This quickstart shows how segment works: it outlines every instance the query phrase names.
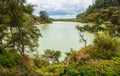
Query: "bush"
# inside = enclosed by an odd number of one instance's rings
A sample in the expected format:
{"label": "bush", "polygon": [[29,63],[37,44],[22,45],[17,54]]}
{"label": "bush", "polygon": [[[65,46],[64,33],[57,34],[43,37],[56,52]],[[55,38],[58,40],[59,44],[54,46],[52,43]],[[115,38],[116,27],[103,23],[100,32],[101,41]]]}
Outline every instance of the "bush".
{"label": "bush", "polygon": [[50,65],[46,67],[41,68],[40,71],[37,72],[39,72],[44,76],[59,76],[59,74],[63,72],[65,65],[63,64],[53,64],[55,65]]}
{"label": "bush", "polygon": [[16,62],[15,60],[15,56],[13,54],[7,53],[4,55],[0,55],[0,64],[5,67],[9,67],[7,68],[14,66]]}
{"label": "bush", "polygon": [[34,59],[34,62],[35,66],[39,67],[37,68],[42,68],[42,67],[50,65],[49,64],[49,62],[45,60],[41,59]]}
{"label": "bush", "polygon": [[13,54],[13,51],[15,50],[5,50],[5,49],[0,47],[0,64],[4,67],[5,67],[9,68],[17,64],[18,64],[20,57],[20,55],[14,52]]}
{"label": "bush", "polygon": [[95,76],[95,72],[94,68],[91,67],[87,65],[84,65],[80,67],[80,76]]}
{"label": "bush", "polygon": [[99,32],[94,41],[94,46],[95,44],[96,49],[94,49],[92,53],[92,57],[96,57],[100,58],[109,59],[116,56],[120,56],[119,55],[118,51],[119,53],[120,42],[119,38],[115,37],[113,37],[108,33],[104,32],[106,33],[102,32]]}

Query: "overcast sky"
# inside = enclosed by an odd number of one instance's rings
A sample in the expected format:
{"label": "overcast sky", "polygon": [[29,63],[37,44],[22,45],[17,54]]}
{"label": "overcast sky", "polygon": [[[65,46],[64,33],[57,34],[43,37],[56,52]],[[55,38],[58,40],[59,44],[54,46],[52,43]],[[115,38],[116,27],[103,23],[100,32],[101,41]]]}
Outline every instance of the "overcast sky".
{"label": "overcast sky", "polygon": [[47,11],[50,17],[57,18],[75,18],[76,15],[81,12],[85,11],[87,7],[88,9],[89,5],[92,5],[93,1],[94,0],[27,0],[27,2],[32,4],[37,5],[35,8],[34,14],[37,15],[39,15],[39,13],[42,9],[43,10]]}

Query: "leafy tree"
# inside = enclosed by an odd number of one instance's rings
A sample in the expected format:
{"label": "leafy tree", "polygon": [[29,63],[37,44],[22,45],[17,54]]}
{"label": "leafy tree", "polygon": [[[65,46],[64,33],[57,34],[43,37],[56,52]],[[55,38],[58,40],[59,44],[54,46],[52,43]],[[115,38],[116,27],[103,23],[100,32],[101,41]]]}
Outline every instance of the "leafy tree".
{"label": "leafy tree", "polygon": [[119,32],[120,25],[119,27],[120,23],[120,10],[119,12],[120,8],[118,7],[110,7],[106,8],[102,8],[100,9],[95,11],[93,8],[92,10],[96,12],[88,13],[89,12],[84,12],[87,13],[84,17],[80,17],[83,19],[80,19],[84,21],[82,22],[89,22],[92,24],[88,24],[83,27],[84,26],[78,26],[78,28],[77,26],[78,30],[82,29],[86,31],[88,31],[94,33],[100,31],[104,31],[108,30],[110,33],[110,34],[115,36],[120,37],[120,30]]}
{"label": "leafy tree", "polygon": [[3,11],[1,12],[0,13],[0,26],[1,30],[0,39],[1,46],[3,46],[5,48],[11,48],[19,50],[20,54],[23,55],[24,55],[25,51],[30,50],[28,51],[32,50],[31,51],[37,50],[34,48],[39,45],[38,44],[37,41],[40,35],[40,33],[39,29],[35,26],[34,27],[34,22],[32,21],[33,17],[32,19],[33,6],[31,5],[27,5],[25,4],[26,0],[7,0],[5,1],[0,1],[0,9],[1,7],[0,11]]}
{"label": "leafy tree", "polygon": [[51,19],[49,17],[47,12],[45,11],[40,11],[39,16],[40,14],[40,20],[44,23],[51,23]]}

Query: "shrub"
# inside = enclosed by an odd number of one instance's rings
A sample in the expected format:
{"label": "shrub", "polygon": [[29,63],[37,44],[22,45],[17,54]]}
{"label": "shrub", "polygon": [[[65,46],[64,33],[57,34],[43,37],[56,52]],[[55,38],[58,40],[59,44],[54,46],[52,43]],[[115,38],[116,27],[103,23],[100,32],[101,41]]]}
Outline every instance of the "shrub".
{"label": "shrub", "polygon": [[19,65],[20,65],[27,68],[32,68],[30,61],[30,58],[26,55],[22,56],[21,56],[19,61]]}
{"label": "shrub", "polygon": [[80,76],[95,76],[95,72],[94,68],[91,67],[87,65],[82,65],[80,68]]}
{"label": "shrub", "polygon": [[65,65],[63,64],[53,64],[55,65],[50,65],[46,67],[41,68],[42,73],[44,73],[43,76],[58,76],[63,72]]}
{"label": "shrub", "polygon": [[50,65],[49,64],[49,62],[45,60],[41,59],[34,59],[34,62],[35,66],[39,67],[37,68],[42,68],[42,67]]}
{"label": "shrub", "polygon": [[7,53],[4,55],[0,55],[0,64],[5,67],[9,67],[7,68],[14,66],[16,62],[15,61],[15,56],[13,54]]}
{"label": "shrub", "polygon": [[96,49],[93,50],[92,55],[94,57],[102,58],[107,59],[109,59],[116,56],[119,56],[118,51],[119,53],[119,49],[120,45],[119,47],[120,42],[119,38],[111,36],[109,33],[105,32],[106,33],[102,32],[99,32],[94,41],[94,46],[95,44]]}

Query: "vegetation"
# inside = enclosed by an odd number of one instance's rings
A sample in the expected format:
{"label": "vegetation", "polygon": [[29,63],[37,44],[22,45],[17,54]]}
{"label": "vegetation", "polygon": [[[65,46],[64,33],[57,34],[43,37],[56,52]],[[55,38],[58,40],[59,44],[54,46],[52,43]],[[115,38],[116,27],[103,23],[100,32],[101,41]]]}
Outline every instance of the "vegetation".
{"label": "vegetation", "polygon": [[47,12],[45,11],[40,11],[39,15],[41,16],[39,16],[40,18],[41,23],[51,23],[52,21],[51,17],[50,19]]}
{"label": "vegetation", "polygon": [[[35,26],[33,25],[35,24],[32,13],[33,11],[33,5],[28,4],[28,6],[25,2],[27,1],[23,0],[0,0],[0,68],[0,76],[2,73],[2,76],[15,76],[17,75],[17,71],[24,75],[24,72],[29,73],[28,71],[33,71],[30,68],[26,67],[23,66],[27,64],[24,64],[24,61],[28,63],[27,60],[23,60],[29,56],[24,55],[28,52],[31,52],[36,51],[37,45],[38,47],[38,43],[37,41],[41,34],[40,33],[39,29]],[[23,57],[26,56],[25,58]],[[22,65],[23,63],[24,65]],[[26,72],[25,70],[26,68]],[[16,70],[16,74],[15,72]]]}
{"label": "vegetation", "polygon": [[53,19],[53,21],[60,21],[71,22],[75,22],[77,21],[73,18],[69,19]]}
{"label": "vegetation", "polygon": [[[28,5],[25,6],[25,0],[11,0],[9,1],[0,1],[0,9],[1,7],[0,12],[1,10],[0,15],[0,30],[1,28],[0,33],[1,31],[0,38],[0,46],[4,47],[5,48],[18,50],[19,51],[21,55],[25,55],[23,54],[28,51],[32,51],[37,50],[34,48],[38,45],[37,41],[40,35],[40,33],[39,29],[35,26],[34,27],[34,22],[31,20],[33,19],[31,15],[31,14],[33,10],[32,7],[33,9],[32,5]],[[28,6],[29,6],[29,10],[28,7]],[[27,51],[26,49],[27,47]]]}
{"label": "vegetation", "polygon": [[119,0],[96,0],[94,4],[87,9],[87,11],[81,14],[78,14],[77,16],[77,20],[83,22],[88,22],[93,24],[91,25],[85,25],[85,27],[80,28],[78,27],[79,30],[82,29],[86,30],[90,32],[95,32],[93,33],[100,31],[108,31],[113,35],[119,36],[120,32],[119,30],[120,26],[119,28],[120,22],[120,4]]}
{"label": "vegetation", "polygon": [[61,52],[60,51],[56,51],[48,49],[43,52],[45,52],[43,56],[42,54],[42,58],[45,60],[49,61],[49,63],[54,64],[59,62],[59,57],[61,56]]}
{"label": "vegetation", "polygon": [[[41,11],[40,13],[40,17],[39,18],[33,15],[32,14],[33,10],[33,5],[27,4],[26,5],[25,0],[0,0],[0,76],[119,76],[120,74],[120,21],[120,1],[118,0],[95,0],[97,1],[84,12],[84,13],[77,15],[77,20],[79,20],[83,22],[87,22],[91,23],[83,26],[77,26],[78,31],[82,32],[83,33],[87,31],[92,33],[95,34],[95,38],[93,44],[89,45],[85,42],[85,47],[79,50],[72,50],[66,54],[64,61],[59,61],[60,55],[61,57],[61,53],[62,52],[49,49],[45,50],[44,54],[40,55],[38,53],[33,56],[34,57],[30,57],[27,55],[29,51],[30,52],[36,51],[38,44],[37,42],[39,37],[41,36],[40,31],[34,24],[39,20],[44,23],[45,22],[49,22],[49,18],[47,13],[45,11]],[[84,37],[81,41],[85,41]],[[81,37],[83,37],[82,35],[81,33]]]}
{"label": "vegetation", "polygon": [[[83,26],[77,26],[76,28],[81,32],[86,32],[94,33],[95,35],[94,44],[86,47],[77,52],[79,53],[77,55],[76,53],[74,54],[78,56],[71,56],[74,57],[77,62],[77,63],[82,64],[79,70],[80,72],[81,73],[77,75],[80,76],[115,76],[119,76],[120,74],[119,74],[120,72],[118,71],[119,69],[114,67],[114,66],[119,67],[119,62],[118,65],[113,64],[118,62],[117,61],[113,59],[119,59],[120,57],[120,37],[120,30],[119,32],[120,24],[119,20],[120,18],[120,2],[117,0],[96,0],[94,4],[87,9],[86,12],[82,13],[77,15],[77,21],[90,23]],[[77,59],[79,60],[76,60]],[[84,60],[81,60],[82,59]],[[78,62],[79,61],[81,62]]]}

